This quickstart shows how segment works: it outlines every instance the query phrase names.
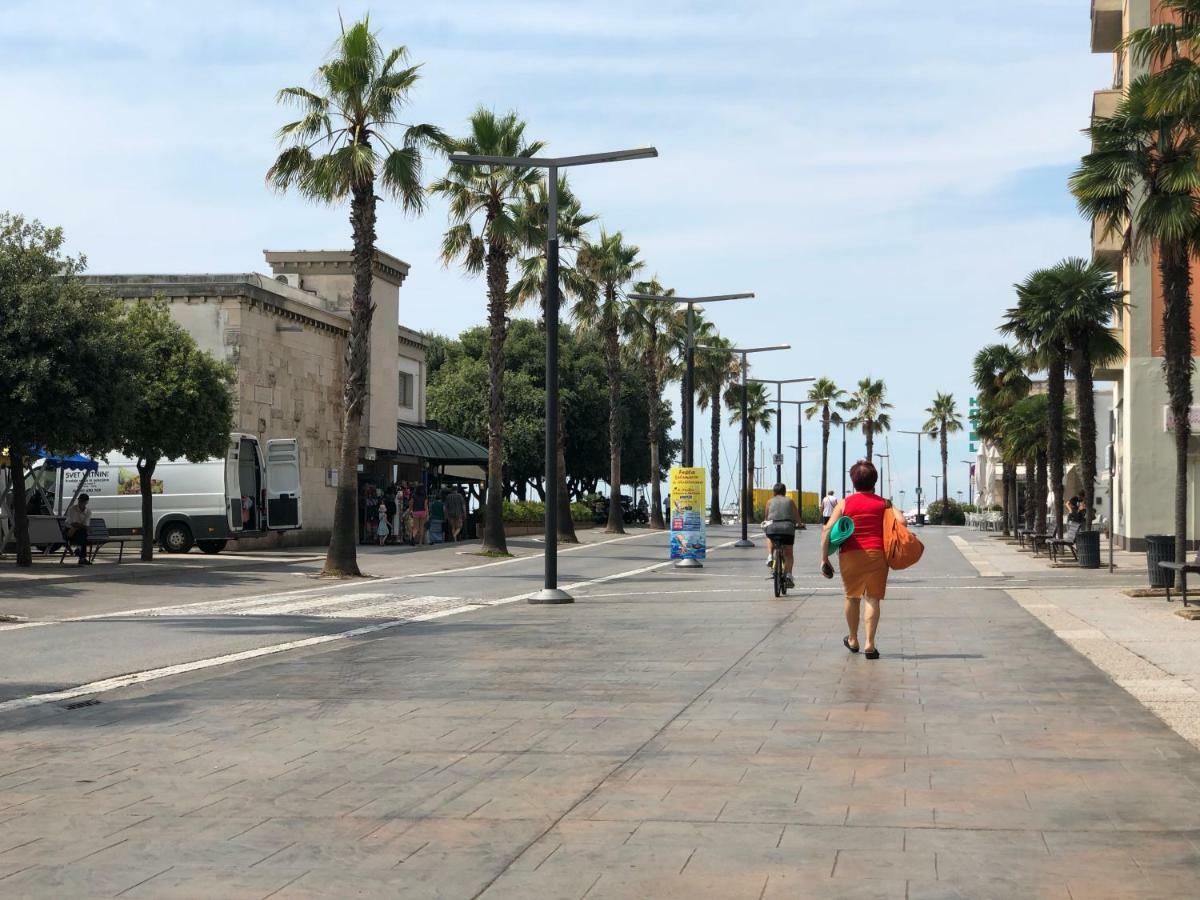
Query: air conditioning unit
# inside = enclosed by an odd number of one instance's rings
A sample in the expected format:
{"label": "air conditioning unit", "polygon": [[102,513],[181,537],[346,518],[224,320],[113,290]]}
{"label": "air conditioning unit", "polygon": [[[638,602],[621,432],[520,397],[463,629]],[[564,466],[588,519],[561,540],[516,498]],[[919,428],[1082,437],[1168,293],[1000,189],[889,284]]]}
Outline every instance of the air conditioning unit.
{"label": "air conditioning unit", "polygon": [[275,280],[288,285],[297,289],[301,289],[301,276],[297,273],[283,273],[275,276]]}

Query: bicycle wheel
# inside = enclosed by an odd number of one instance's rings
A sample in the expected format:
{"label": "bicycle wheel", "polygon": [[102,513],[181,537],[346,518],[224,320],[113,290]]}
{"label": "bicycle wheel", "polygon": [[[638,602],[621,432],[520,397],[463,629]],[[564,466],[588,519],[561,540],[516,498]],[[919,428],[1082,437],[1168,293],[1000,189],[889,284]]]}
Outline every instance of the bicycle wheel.
{"label": "bicycle wheel", "polygon": [[783,564],[782,553],[778,550],[774,551],[773,582],[774,596],[777,598],[786,591],[783,568]]}

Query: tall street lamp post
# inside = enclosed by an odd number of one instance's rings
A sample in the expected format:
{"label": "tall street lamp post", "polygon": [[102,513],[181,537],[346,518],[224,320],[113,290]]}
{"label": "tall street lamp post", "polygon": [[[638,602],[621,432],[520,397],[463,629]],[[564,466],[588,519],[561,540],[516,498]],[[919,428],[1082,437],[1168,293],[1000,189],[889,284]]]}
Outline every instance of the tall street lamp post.
{"label": "tall street lamp post", "polygon": [[[935,501],[941,498],[941,494],[939,492],[939,483],[942,477],[936,474],[932,476],[935,483]],[[944,504],[939,517],[939,525],[944,524],[944,519],[945,509],[944,511]]]}
{"label": "tall street lamp post", "polygon": [[[772,384],[776,385],[776,413],[778,424],[775,460],[776,478],[776,483],[782,482],[782,406],[784,402],[795,403],[799,401],[783,401],[781,395],[783,384],[789,384],[809,382],[815,381],[814,377],[799,378],[782,380],[768,379],[749,379],[754,383]],[[802,442],[802,438],[798,437],[798,442]]]}
{"label": "tall street lamp post", "polygon": [[[881,488],[886,482],[883,476],[884,466],[885,465],[884,460],[889,459],[890,454],[884,453],[876,453],[875,456],[880,460],[878,472],[879,472],[880,484]],[[890,498],[890,488],[889,490],[889,500]]]}
{"label": "tall street lamp post", "polygon": [[546,338],[545,407],[545,514],[544,589],[528,598],[531,604],[573,604],[573,598],[557,586],[557,544],[559,489],[557,442],[559,404],[558,340],[559,322],[558,282],[559,278],[559,251],[557,230],[558,174],[560,169],[595,164],[658,157],[654,146],[636,149],[555,158],[494,156],[453,153],[449,158],[452,164],[520,168],[542,168],[546,170],[548,203],[547,216],[546,273],[544,294]]}
{"label": "tall street lamp post", "polygon": [[921,507],[922,495],[923,493],[921,471],[922,449],[922,443],[921,438],[929,435],[929,432],[923,431],[910,431],[900,430],[899,433],[917,435],[918,439],[917,446],[918,450],[917,459],[917,476],[916,499],[917,506],[916,513],[916,524],[921,525],[925,525],[925,518]]}
{"label": "tall street lamp post", "polygon": [[[800,499],[798,505],[801,516],[803,512],[802,506],[803,502],[802,477],[802,449],[804,449],[802,433],[803,411],[804,406],[813,405],[819,401],[781,401],[785,404],[796,406],[798,415],[797,430],[797,444],[790,446],[797,451],[796,459],[795,482],[797,494]],[[822,499],[818,497],[818,511]]]}
{"label": "tall street lamp post", "polygon": [[681,423],[683,435],[682,462],[684,467],[692,467],[694,463],[695,349],[694,312],[697,307],[703,308],[702,304],[706,304],[731,300],[754,298],[754,293],[740,293],[695,297],[669,296],[638,293],[628,293],[626,297],[636,300],[645,300],[687,304],[687,332],[685,350],[685,360],[684,391],[686,398],[685,406],[681,411]]}
{"label": "tall street lamp post", "polygon": [[846,430],[847,424],[844,418],[841,423],[842,433],[842,452],[841,497],[844,501],[847,493],[846,489],[847,467],[847,449]]}
{"label": "tall street lamp post", "polygon": [[741,539],[733,545],[739,548],[754,548],[754,543],[748,539],[748,517],[753,511],[752,499],[747,497],[749,493],[748,478],[748,451],[749,447],[747,426],[748,406],[748,355],[754,353],[778,351],[791,349],[790,343],[756,348],[725,348],[706,346],[697,349],[721,351],[740,355],[741,385],[741,427],[740,431],[741,449],[741,483],[739,489],[739,517],[741,521]]}

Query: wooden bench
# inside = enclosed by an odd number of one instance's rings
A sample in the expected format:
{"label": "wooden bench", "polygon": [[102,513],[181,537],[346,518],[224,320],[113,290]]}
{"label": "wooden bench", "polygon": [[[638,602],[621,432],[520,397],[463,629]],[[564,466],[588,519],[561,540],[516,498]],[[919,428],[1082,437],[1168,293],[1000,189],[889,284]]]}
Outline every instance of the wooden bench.
{"label": "wooden bench", "polygon": [[[127,539],[122,537],[115,537],[109,534],[104,518],[93,517],[89,523],[86,544],[88,549],[87,558],[93,562],[102,546],[111,543],[115,543],[119,545],[118,565],[123,559],[124,545]],[[72,549],[70,545],[65,544],[60,559],[60,565],[65,561],[65,557]]]}
{"label": "wooden bench", "polygon": [[[1158,564],[1160,568],[1177,573],[1179,577],[1179,592],[1185,607],[1189,606],[1188,601],[1187,578],[1188,573],[1200,573],[1200,551],[1195,558],[1186,562],[1163,561]],[[1167,602],[1172,602],[1170,584],[1166,589]]]}
{"label": "wooden bench", "polygon": [[1063,537],[1049,541],[1048,545],[1051,553],[1052,561],[1057,562],[1059,550],[1069,550],[1074,558],[1078,561],[1078,555],[1075,547],[1077,537],[1082,528],[1082,522],[1070,522],[1067,528],[1066,533]]}

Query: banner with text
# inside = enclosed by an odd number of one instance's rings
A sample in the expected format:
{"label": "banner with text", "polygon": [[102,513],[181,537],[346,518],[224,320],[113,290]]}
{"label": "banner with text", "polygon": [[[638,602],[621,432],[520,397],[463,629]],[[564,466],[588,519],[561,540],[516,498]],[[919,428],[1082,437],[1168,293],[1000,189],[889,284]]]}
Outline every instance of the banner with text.
{"label": "banner with text", "polygon": [[690,467],[672,467],[669,480],[670,498],[671,559],[692,559],[703,560],[706,556],[706,526],[705,493],[706,469]]}

